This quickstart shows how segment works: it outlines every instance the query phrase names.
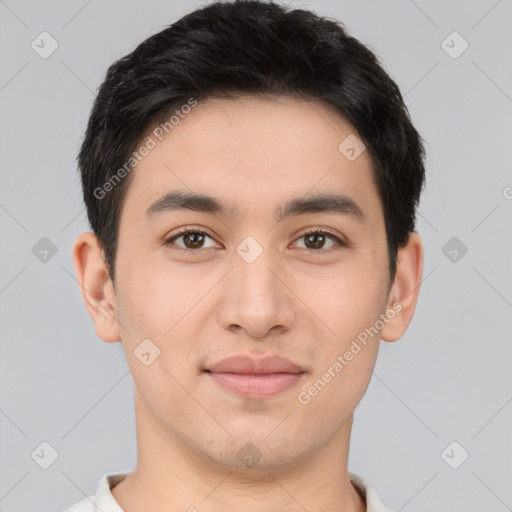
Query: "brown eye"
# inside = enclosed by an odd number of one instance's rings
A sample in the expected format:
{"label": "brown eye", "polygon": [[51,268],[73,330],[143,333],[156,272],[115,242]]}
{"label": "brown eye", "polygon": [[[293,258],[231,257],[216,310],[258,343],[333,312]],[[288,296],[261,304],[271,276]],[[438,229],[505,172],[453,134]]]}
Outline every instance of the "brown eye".
{"label": "brown eye", "polygon": [[189,248],[200,248],[204,242],[204,238],[203,234],[197,233],[188,233],[182,236],[186,247]]}
{"label": "brown eye", "polygon": [[[305,233],[298,238],[298,240],[304,239],[304,248],[309,250],[312,252],[328,252],[332,248],[338,246],[337,248],[340,248],[346,244],[336,236],[329,232],[318,229],[316,230]],[[330,240],[334,243],[326,247],[326,242]]]}
{"label": "brown eye", "polygon": [[317,233],[313,233],[304,236],[305,240],[305,244],[307,248],[312,249],[320,249],[324,246],[326,239],[327,238],[325,234]]}
{"label": "brown eye", "polygon": [[[168,246],[177,245],[178,250],[188,250],[192,251],[205,248],[204,245],[207,238],[213,240],[208,234],[199,230],[187,229],[180,232],[165,240],[165,245]],[[175,242],[180,239],[182,239],[182,244],[176,244]]]}

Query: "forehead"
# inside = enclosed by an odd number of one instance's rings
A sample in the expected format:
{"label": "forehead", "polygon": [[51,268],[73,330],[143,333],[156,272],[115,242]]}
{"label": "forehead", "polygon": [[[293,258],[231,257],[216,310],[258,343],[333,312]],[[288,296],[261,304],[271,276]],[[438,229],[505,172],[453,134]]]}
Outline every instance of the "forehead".
{"label": "forehead", "polygon": [[284,203],[286,199],[313,193],[340,193],[350,196],[373,196],[370,200],[378,201],[373,175],[371,156],[365,148],[355,159],[346,150],[348,145],[361,152],[360,142],[354,129],[334,108],[321,101],[304,101],[283,97],[268,96],[262,97],[242,96],[235,99],[206,98],[175,117],[172,127],[167,126],[168,134],[164,130],[148,132],[155,145],[135,167],[125,203],[136,201],[145,209],[166,192],[177,189],[218,197],[232,214],[240,214],[246,208],[265,208],[267,203],[275,216],[275,205]]}

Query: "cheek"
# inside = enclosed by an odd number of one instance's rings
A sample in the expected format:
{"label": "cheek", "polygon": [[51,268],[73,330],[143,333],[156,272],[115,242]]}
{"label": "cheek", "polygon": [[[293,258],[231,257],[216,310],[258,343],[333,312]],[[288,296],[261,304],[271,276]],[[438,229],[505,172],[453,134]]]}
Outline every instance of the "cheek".
{"label": "cheek", "polygon": [[363,286],[360,280],[340,281],[331,293],[324,296],[321,289],[317,289],[314,309],[319,318],[315,347],[318,357],[318,364],[312,374],[301,389],[302,397],[298,396],[298,403],[307,407],[309,417],[322,417],[322,423],[336,425],[344,421],[359,402],[367,389],[376,360],[380,341],[379,332],[374,327],[381,310],[381,295],[379,285]]}
{"label": "cheek", "polygon": [[[379,317],[384,299],[387,274],[363,263],[351,267],[349,272],[342,269],[336,274],[312,277],[308,280],[302,280],[300,295],[308,297],[307,303],[315,314],[309,317],[317,323],[315,346],[319,362],[314,373],[301,389],[305,393],[303,402],[310,401],[311,411],[318,410],[318,414],[330,415],[338,421],[343,421],[342,416],[353,409],[363,395],[369,383],[376,359],[380,340],[379,331],[375,329],[375,324]],[[307,295],[303,294],[308,290],[312,291]]]}
{"label": "cheek", "polygon": [[194,306],[205,292],[201,283],[201,276],[196,277],[189,272],[184,272],[172,265],[151,264],[147,260],[131,263],[127,262],[119,267],[118,279],[120,280],[118,308],[121,319],[126,325],[131,337],[135,334],[140,337],[170,338],[175,330],[179,329],[180,321]]}
{"label": "cheek", "polygon": [[[135,266],[125,265],[118,275],[120,282],[118,303],[119,321],[126,329],[123,333],[123,348],[135,383],[144,397],[144,389],[152,389],[147,399],[154,403],[161,401],[173,400],[180,389],[178,382],[186,382],[190,377],[191,369],[197,366],[197,330],[200,320],[195,318],[200,312],[197,306],[207,290],[206,284],[200,282],[201,276],[195,277],[189,273],[181,272],[171,267],[158,267],[154,265],[146,265],[130,272]],[[156,389],[159,398],[153,397]]]}
{"label": "cheek", "polygon": [[324,269],[310,276],[302,276],[294,285],[299,295],[324,325],[323,329],[329,338],[333,337],[339,341],[335,344],[340,348],[349,338],[375,323],[386,300],[386,289],[388,276],[387,269],[378,268],[360,260],[356,263],[340,266],[335,270],[328,271]]}

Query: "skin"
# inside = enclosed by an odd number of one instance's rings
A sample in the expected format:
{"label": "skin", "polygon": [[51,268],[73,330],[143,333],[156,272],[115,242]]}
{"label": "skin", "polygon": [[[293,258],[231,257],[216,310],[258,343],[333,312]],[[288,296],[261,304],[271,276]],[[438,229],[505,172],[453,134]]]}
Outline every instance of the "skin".
{"label": "skin", "polygon": [[[380,340],[396,342],[408,328],[416,306],[423,267],[422,243],[417,233],[411,233],[408,245],[400,250],[396,278],[390,284],[383,209],[372,176],[369,150],[351,162],[337,149],[342,140],[356,131],[327,104],[286,98],[242,96],[236,99],[209,99],[200,102],[132,171],[133,175],[121,213],[115,289],[110,279],[97,238],[89,231],[78,236],[73,247],[73,259],[84,300],[100,338],[106,342],[121,342],[135,383],[138,459],[137,468],[111,492],[126,512],[171,510],[226,511],[314,511],[363,512],[367,506],[349,481],[347,465],[353,413],[367,389],[377,357]],[[201,371],[204,366],[235,354],[278,355],[293,360],[307,371],[299,386],[261,400],[243,398],[225,390]],[[364,210],[364,223],[349,215],[309,213],[275,222],[274,209],[284,201],[310,193],[335,191],[349,196]],[[145,220],[145,209],[171,189],[209,194],[229,204],[236,213],[231,219],[203,212],[173,211]],[[311,386],[350,346],[357,335],[373,324],[396,303],[403,307],[306,406],[300,403],[297,395]],[[187,225],[207,232],[203,246],[194,249],[195,238],[188,239],[188,253],[186,236],[175,240],[173,246],[164,246],[163,240]],[[328,238],[307,247],[304,231],[325,227],[350,244],[335,251],[336,242]],[[236,253],[236,247],[248,236],[252,236],[264,250],[250,265]],[[147,367],[133,354],[136,347],[147,337],[160,349],[160,355]],[[253,467],[244,467],[236,453],[250,441],[262,455]]]}

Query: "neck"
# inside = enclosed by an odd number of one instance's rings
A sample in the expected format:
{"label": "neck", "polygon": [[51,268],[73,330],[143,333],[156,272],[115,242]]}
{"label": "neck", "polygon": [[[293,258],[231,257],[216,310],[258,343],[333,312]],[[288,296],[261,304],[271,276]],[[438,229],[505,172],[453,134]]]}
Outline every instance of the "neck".
{"label": "neck", "polygon": [[136,394],[138,463],[136,469],[112,490],[112,495],[125,512],[134,512],[140,510],[147,512],[158,512],[165,509],[195,512],[219,512],[227,510],[243,510],[247,512],[258,512],[264,509],[269,512],[312,512],[329,510],[335,512],[366,512],[365,502],[350,482],[347,468],[348,452],[353,416],[349,418],[331,442],[314,453],[300,458],[292,464],[282,466],[258,464],[251,468],[223,465],[179,440],[170,432],[163,430],[158,422],[150,415]]}

